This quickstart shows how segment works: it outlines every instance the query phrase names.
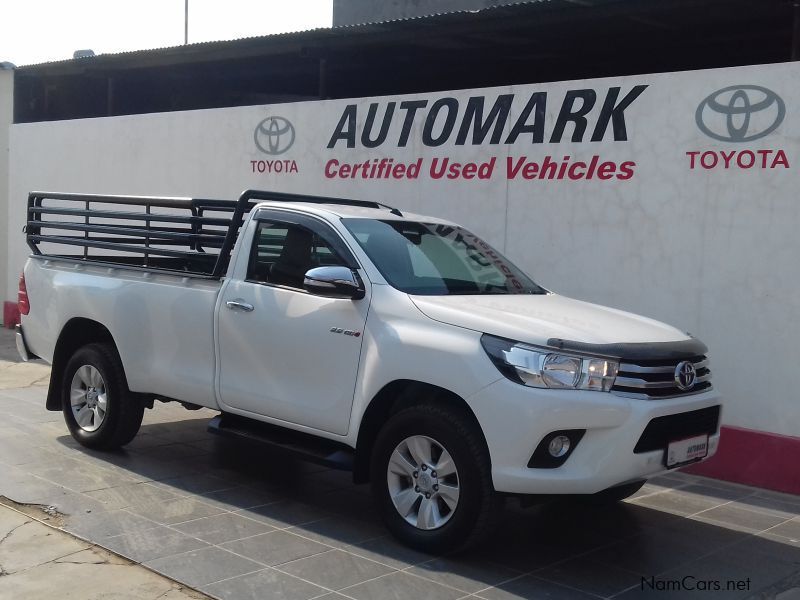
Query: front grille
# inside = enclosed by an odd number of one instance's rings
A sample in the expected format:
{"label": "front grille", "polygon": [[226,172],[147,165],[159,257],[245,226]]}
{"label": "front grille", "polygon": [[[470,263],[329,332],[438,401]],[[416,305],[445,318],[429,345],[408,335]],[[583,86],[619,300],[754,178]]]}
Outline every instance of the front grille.
{"label": "front grille", "polygon": [[718,430],[720,411],[720,406],[714,406],[708,408],[682,413],[654,418],[648,424],[634,448],[634,453],[643,453],[656,450],[665,450],[670,442],[705,434],[714,435]]}
{"label": "front grille", "polygon": [[[655,359],[645,360],[625,359],[620,363],[618,373],[611,391],[616,394],[628,397],[647,399],[659,399],[698,393],[711,389],[711,373],[708,367],[708,360],[706,356],[695,356],[679,360],[675,359]],[[676,369],[683,360],[693,363],[696,373],[696,379],[693,385],[688,389],[684,390],[679,387],[676,381]]]}

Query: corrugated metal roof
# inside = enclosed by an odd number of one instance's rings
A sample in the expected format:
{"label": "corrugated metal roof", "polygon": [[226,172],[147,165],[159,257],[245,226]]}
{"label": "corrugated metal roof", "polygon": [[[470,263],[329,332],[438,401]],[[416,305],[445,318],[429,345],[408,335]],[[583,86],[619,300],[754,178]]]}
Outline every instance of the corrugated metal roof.
{"label": "corrugated metal roof", "polygon": [[[222,40],[215,40],[179,45],[104,53],[99,53],[92,57],[73,58],[21,65],[16,69],[25,69],[84,63],[95,63],[100,60],[118,57],[129,57],[140,55],[161,53],[166,54],[172,53],[181,54],[220,46],[295,38],[299,40],[305,37],[312,37],[316,34],[327,35],[334,37],[347,33],[368,32],[388,26],[392,27],[398,24],[416,24],[428,22],[432,25],[443,20],[469,18],[474,17],[478,19],[487,14],[498,15],[505,13],[511,13],[526,5],[534,5],[551,4],[560,0],[522,0],[518,2],[501,5],[495,5],[473,10],[461,10],[437,13],[427,15],[354,24],[341,25],[328,28],[315,28],[297,31],[275,33]],[[563,0],[571,4],[573,0]]]}

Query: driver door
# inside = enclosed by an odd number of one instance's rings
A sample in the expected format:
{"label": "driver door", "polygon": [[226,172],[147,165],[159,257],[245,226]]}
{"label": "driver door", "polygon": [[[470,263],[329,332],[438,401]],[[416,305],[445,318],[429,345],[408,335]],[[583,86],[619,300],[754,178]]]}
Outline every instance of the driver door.
{"label": "driver door", "polygon": [[303,290],[303,275],[311,268],[330,265],[358,268],[354,257],[337,232],[327,224],[313,217],[287,212],[261,210],[252,244],[246,278],[230,280],[224,291],[219,311],[220,391],[223,408],[239,413],[292,423],[342,435],[347,434],[370,295],[369,285],[365,298],[358,300],[321,297]]}

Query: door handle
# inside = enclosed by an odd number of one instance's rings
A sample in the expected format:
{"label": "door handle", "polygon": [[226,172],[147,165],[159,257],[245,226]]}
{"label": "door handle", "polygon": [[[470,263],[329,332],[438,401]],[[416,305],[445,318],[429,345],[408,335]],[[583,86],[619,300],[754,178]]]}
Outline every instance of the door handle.
{"label": "door handle", "polygon": [[246,312],[250,312],[254,310],[254,306],[240,299],[226,301],[226,305],[228,309],[235,310],[240,310]]}

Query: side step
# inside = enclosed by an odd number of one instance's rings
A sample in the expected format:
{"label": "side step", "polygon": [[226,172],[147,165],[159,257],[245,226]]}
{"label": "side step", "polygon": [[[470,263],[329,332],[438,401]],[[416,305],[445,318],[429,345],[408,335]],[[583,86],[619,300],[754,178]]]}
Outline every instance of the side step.
{"label": "side step", "polygon": [[223,414],[215,417],[209,422],[208,431],[215,434],[261,444],[281,452],[289,453],[301,459],[342,470],[353,470],[354,450],[346,445],[330,440],[234,415]]}

